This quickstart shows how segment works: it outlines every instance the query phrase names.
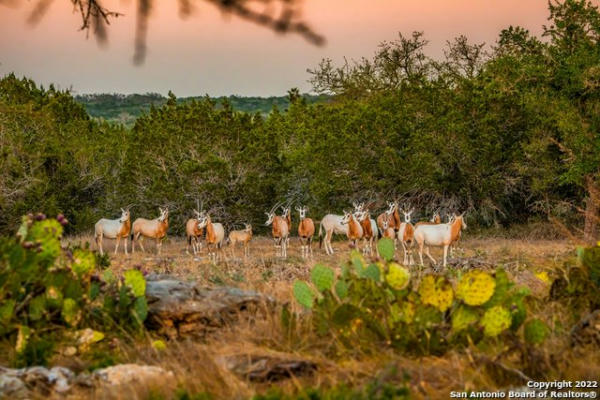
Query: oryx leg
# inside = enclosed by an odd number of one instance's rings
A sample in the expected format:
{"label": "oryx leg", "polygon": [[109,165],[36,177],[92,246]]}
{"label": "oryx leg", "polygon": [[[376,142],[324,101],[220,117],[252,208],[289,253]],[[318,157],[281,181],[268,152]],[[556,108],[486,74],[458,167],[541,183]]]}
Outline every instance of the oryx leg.
{"label": "oryx leg", "polygon": [[102,248],[103,236],[101,232],[100,235],[96,236],[96,241],[97,245],[99,248],[100,254],[103,255],[103,246]]}
{"label": "oryx leg", "polygon": [[423,252],[424,242],[420,242],[419,245],[419,251],[420,265],[423,266],[424,266],[423,257]]}
{"label": "oryx leg", "polygon": [[140,247],[145,254],[145,249],[142,242],[143,242],[144,236],[139,233],[138,234],[136,238],[136,239],[138,242]]}
{"label": "oryx leg", "polygon": [[118,234],[116,237],[116,243],[114,252],[115,256],[117,253],[120,241],[120,237]]}
{"label": "oryx leg", "polygon": [[430,249],[427,245],[426,250],[426,254],[433,263],[435,265],[437,263],[435,259],[431,256],[430,251]]}
{"label": "oryx leg", "polygon": [[443,266],[445,270],[447,263],[447,259],[448,249],[449,245],[444,245],[443,251],[444,249],[443,258]]}

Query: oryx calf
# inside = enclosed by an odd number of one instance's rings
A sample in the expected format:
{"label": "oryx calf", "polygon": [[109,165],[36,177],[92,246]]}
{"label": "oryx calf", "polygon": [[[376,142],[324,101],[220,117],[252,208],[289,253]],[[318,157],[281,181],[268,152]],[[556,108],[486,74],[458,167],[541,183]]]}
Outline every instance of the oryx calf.
{"label": "oryx calf", "polygon": [[202,216],[197,210],[193,210],[196,216],[195,218],[190,218],[186,223],[186,232],[187,242],[186,253],[189,254],[189,249],[191,245],[193,252],[194,256],[201,251],[201,240],[204,233],[204,229],[198,227]]}
{"label": "oryx calf", "polygon": [[245,224],[245,230],[235,230],[231,231],[228,238],[229,242],[232,247],[232,256],[234,251],[235,245],[240,242],[243,244],[244,250],[244,257],[249,256],[249,243],[253,236],[252,227],[250,224]]}

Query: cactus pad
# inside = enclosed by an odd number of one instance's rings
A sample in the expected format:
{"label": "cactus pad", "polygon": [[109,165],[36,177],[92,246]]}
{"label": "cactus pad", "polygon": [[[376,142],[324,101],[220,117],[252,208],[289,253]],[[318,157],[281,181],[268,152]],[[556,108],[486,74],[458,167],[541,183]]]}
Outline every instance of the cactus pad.
{"label": "cactus pad", "polygon": [[454,297],[454,294],[451,285],[443,278],[436,279],[433,275],[428,275],[423,278],[419,287],[419,294],[423,303],[431,305],[437,308],[444,313],[451,305]]}
{"label": "cactus pad", "polygon": [[374,281],[379,282],[381,279],[381,275],[380,270],[378,266],[374,264],[370,264],[364,271],[362,275],[363,277],[374,280]]}
{"label": "cactus pad", "polygon": [[311,309],[313,307],[314,299],[314,295],[312,291],[306,282],[297,280],[294,284],[293,291],[295,298],[298,302],[300,304],[307,308]]}
{"label": "cactus pad", "polygon": [[128,287],[130,287],[135,297],[140,297],[145,295],[146,286],[146,282],[142,273],[137,270],[133,269],[127,271],[124,273],[125,283]]}
{"label": "cactus pad", "polygon": [[510,312],[501,306],[494,306],[486,311],[482,318],[480,322],[484,329],[485,336],[494,337],[498,335],[510,327],[511,323],[511,316]]}
{"label": "cactus pad", "polygon": [[477,312],[471,309],[466,306],[462,305],[453,312],[452,317],[452,329],[455,333],[463,330],[467,328],[472,324],[477,321],[478,317]]}
{"label": "cactus pad", "polygon": [[326,290],[330,290],[333,286],[334,278],[334,273],[332,269],[321,264],[316,264],[311,272],[311,279],[314,284],[318,290],[322,292]]}
{"label": "cactus pad", "polygon": [[88,251],[80,249],[76,249],[73,253],[73,259],[72,270],[80,277],[86,276],[94,271],[96,262],[94,254]]}
{"label": "cactus pad", "polygon": [[385,277],[387,282],[393,289],[397,290],[401,290],[405,288],[408,284],[410,280],[410,274],[407,269],[403,267],[396,263],[389,263],[389,270]]}
{"label": "cactus pad", "polygon": [[347,297],[348,293],[348,287],[345,281],[341,280],[338,280],[335,285],[335,291],[337,295],[340,299],[343,299]]}
{"label": "cactus pad", "polygon": [[385,260],[389,261],[393,259],[394,255],[394,243],[391,239],[387,238],[381,238],[377,243],[377,249],[379,253]]}
{"label": "cactus pad", "polygon": [[474,270],[475,271],[470,271],[463,275],[460,281],[459,281],[456,293],[457,298],[462,299],[465,304],[474,306],[486,303],[492,296],[494,292],[496,284],[495,280],[486,272]]}
{"label": "cactus pad", "polygon": [[524,336],[526,341],[531,344],[538,345],[543,343],[547,337],[549,333],[549,329],[545,323],[538,319],[533,319],[525,324],[524,329]]}

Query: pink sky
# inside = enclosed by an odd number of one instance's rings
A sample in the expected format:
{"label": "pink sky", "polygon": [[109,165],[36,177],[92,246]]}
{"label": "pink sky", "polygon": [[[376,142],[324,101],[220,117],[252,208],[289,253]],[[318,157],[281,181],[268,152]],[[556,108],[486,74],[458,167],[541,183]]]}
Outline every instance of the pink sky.
{"label": "pink sky", "polygon": [[313,29],[327,37],[326,46],[316,47],[295,34],[280,36],[271,31],[235,17],[225,18],[211,5],[201,3],[194,14],[185,20],[180,20],[176,1],[157,1],[149,22],[148,51],[146,62],[139,67],[132,64],[136,0],[106,1],[110,8],[123,12],[125,16],[114,21],[109,29],[109,45],[100,49],[93,39],[78,31],[80,21],[69,0],[54,0],[47,14],[37,26],[31,28],[25,22],[34,1],[16,0],[20,6],[12,8],[0,5],[0,75],[12,72],[30,77],[46,85],[52,82],[63,88],[72,88],[77,93],[108,92],[135,93],[155,92],[166,93],[169,89],[179,96],[202,95],[280,95],[293,86],[305,91],[310,90],[306,69],[315,66],[326,56],[341,64],[344,56],[350,58],[371,57],[380,41],[396,39],[398,31],[407,34],[421,29],[430,43],[426,52],[432,56],[441,58],[446,41],[462,34],[477,42],[494,43],[501,29],[513,24],[522,26],[539,35],[548,15],[547,0],[305,0],[303,9],[306,19]]}

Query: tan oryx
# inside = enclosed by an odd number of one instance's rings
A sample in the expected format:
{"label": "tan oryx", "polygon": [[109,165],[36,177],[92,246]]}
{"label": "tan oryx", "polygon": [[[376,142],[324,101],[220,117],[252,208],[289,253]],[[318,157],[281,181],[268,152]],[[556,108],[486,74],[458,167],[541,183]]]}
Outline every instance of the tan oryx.
{"label": "tan oryx", "polygon": [[137,218],[134,222],[132,228],[132,254],[134,251],[135,241],[139,240],[139,244],[143,252],[145,252],[142,242],[144,237],[154,238],[156,240],[157,254],[160,255],[162,244],[162,239],[166,236],[169,224],[168,215],[168,208],[163,209],[159,206],[160,215],[157,219],[150,220],[142,218]]}
{"label": "tan oryx", "polygon": [[223,242],[225,238],[225,233],[223,225],[220,223],[213,223],[209,213],[207,213],[201,217],[200,222],[198,226],[200,228],[204,228],[206,233],[206,241],[207,251],[209,256],[215,263],[217,260],[217,253],[222,254],[222,248]]}
{"label": "tan oryx", "polygon": [[358,240],[360,240],[363,236],[363,229],[353,212],[344,211],[344,215],[340,224],[347,225],[348,228],[346,234],[349,241],[350,247],[355,248],[357,247]]}
{"label": "tan oryx", "polygon": [[438,247],[443,247],[443,267],[446,267],[448,250],[449,246],[459,238],[462,229],[466,229],[467,227],[462,214],[455,217],[451,223],[447,224],[425,225],[425,224],[415,227],[414,238],[419,247],[420,264],[423,265],[423,259],[422,255],[424,246],[426,249],[426,254],[434,264],[436,263],[435,259],[429,254],[429,246]]}
{"label": "tan oryx", "polygon": [[362,238],[364,239],[365,244],[363,248],[363,254],[367,254],[372,255],[373,244],[374,240],[378,238],[378,230],[376,222],[370,216],[370,212],[367,210],[355,214],[362,228],[363,232]]}
{"label": "tan oryx", "polygon": [[404,256],[403,261],[403,265],[410,265],[414,263],[412,252],[412,248],[414,236],[414,227],[411,223],[411,216],[414,211],[414,208],[409,210],[406,207],[401,210],[404,217],[404,222],[401,223],[397,235],[399,241],[402,247]]}
{"label": "tan oryx", "polygon": [[124,238],[124,248],[125,254],[128,254],[127,245],[127,240],[131,231],[130,211],[129,206],[125,209],[121,208],[122,213],[120,218],[115,220],[101,218],[95,225],[95,240],[101,254],[103,254],[103,238],[116,239],[114,254],[117,254],[119,243],[121,238]]}
{"label": "tan oryx", "polygon": [[393,228],[396,232],[399,228],[401,223],[400,216],[398,210],[398,205],[396,201],[392,202],[388,202],[388,208],[385,212],[380,214],[377,218],[377,224],[379,228],[383,228],[383,221],[388,219],[388,228]]}
{"label": "tan oryx", "polygon": [[249,256],[249,243],[253,236],[252,227],[250,224],[245,224],[245,230],[235,230],[231,231],[228,237],[228,240],[231,246],[232,257],[234,255],[234,251],[236,244],[241,242],[243,244],[244,252],[244,257]]}
{"label": "tan oryx", "polygon": [[278,242],[280,246],[279,251],[279,255],[282,257],[287,257],[287,245],[289,233],[288,224],[286,219],[282,216],[277,216],[273,210],[269,212],[265,212],[268,218],[265,224],[267,226],[272,225],[272,235],[274,240],[277,245]]}
{"label": "tan oryx", "polygon": [[195,218],[190,218],[186,223],[186,232],[187,242],[186,253],[189,254],[189,248],[191,245],[194,256],[201,251],[201,240],[205,230],[198,227],[202,214],[196,210],[193,210],[196,216]]}
{"label": "tan oryx", "polygon": [[[288,205],[282,208],[282,217],[285,219],[288,226],[288,232],[291,233],[292,228],[291,213],[291,209],[289,205]],[[286,247],[289,247],[289,241],[290,239],[288,234],[286,245]]]}
{"label": "tan oryx", "polygon": [[312,241],[315,231],[315,227],[312,219],[305,216],[308,210],[308,208],[304,206],[302,207],[296,207],[296,211],[298,211],[299,215],[298,235],[300,240],[301,246],[301,256],[304,258],[308,257],[309,253],[312,257]]}

